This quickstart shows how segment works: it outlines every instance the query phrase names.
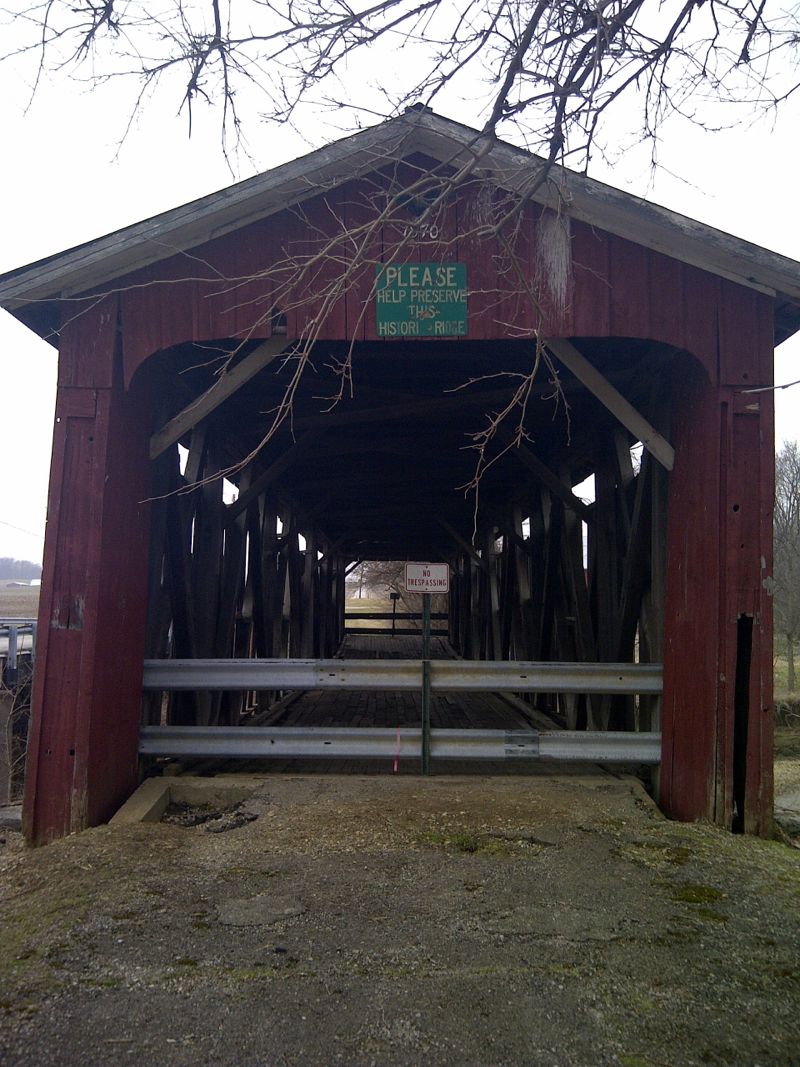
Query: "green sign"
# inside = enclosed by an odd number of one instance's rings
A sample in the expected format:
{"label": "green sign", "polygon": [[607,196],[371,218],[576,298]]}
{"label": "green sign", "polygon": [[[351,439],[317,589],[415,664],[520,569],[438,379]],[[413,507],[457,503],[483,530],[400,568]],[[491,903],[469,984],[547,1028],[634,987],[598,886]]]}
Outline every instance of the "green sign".
{"label": "green sign", "polygon": [[376,319],[378,336],[382,338],[417,337],[466,337],[468,332],[467,289],[467,272],[465,263],[447,264],[424,263],[420,264],[385,265],[376,267]]}

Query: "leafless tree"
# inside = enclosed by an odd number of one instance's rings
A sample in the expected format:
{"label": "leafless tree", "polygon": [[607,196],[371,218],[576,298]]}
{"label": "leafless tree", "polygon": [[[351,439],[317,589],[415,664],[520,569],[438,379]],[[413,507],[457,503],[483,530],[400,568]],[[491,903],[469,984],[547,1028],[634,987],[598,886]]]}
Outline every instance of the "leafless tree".
{"label": "leafless tree", "polygon": [[788,665],[787,688],[793,692],[796,686],[795,649],[800,636],[800,449],[797,442],[787,442],[776,455],[776,493],[774,517],[774,567],[775,587],[774,598],[776,631],[785,640]]}
{"label": "leafless tree", "polygon": [[[664,120],[675,112],[706,125],[711,101],[737,102],[749,110],[774,107],[796,92],[800,28],[797,4],[747,0],[447,0],[298,0],[167,0],[156,8],[145,0],[13,0],[5,3],[5,59],[32,58],[31,83],[52,71],[98,82],[127,77],[135,84],[133,113],[159,95],[186,109],[189,119],[200,103],[218,108],[225,136],[236,141],[256,115],[281,122],[291,121],[307,106],[348,111],[343,124],[352,129],[365,114],[391,114],[415,101],[447,108],[455,100],[486,133],[501,132],[552,159],[587,166],[593,149],[608,149],[607,117],[634,101],[639,134],[655,139]],[[400,66],[396,79],[387,80],[387,72]],[[399,47],[403,49],[403,64],[395,62]]]}
{"label": "leafless tree", "polygon": [[[506,280],[514,276],[539,315],[542,294],[515,264],[513,220],[556,162],[587,169],[593,154],[619,145],[618,113],[656,150],[663,122],[675,114],[709,127],[778,106],[797,90],[800,52],[800,7],[768,7],[765,0],[427,0],[373,0],[359,6],[345,0],[167,0],[157,8],[141,0],[8,0],[2,8],[7,30],[0,62],[23,64],[34,92],[43,77],[70,76],[98,85],[127,78],[135,88],[128,119],[168,101],[191,117],[200,105],[218,111],[225,150],[245,144],[248,129],[264,120],[305,126],[309,109],[332,115],[346,131],[419,103],[456,111],[481,131],[469,164],[422,176],[378,204],[371,220],[321,239],[314,252],[277,265],[270,283],[284,312],[294,293],[311,291],[321,264],[342,257],[342,271],[325,288],[294,358],[292,379],[256,452],[291,418],[293,401],[327,312],[372,264],[369,250],[381,226],[406,224],[409,201],[419,205],[417,226],[433,225],[455,189],[477,179],[482,151],[499,134],[543,155],[545,166],[531,171],[529,185],[500,201],[487,198],[487,211],[472,223],[473,236],[502,238],[507,250]],[[505,450],[523,439],[525,415],[534,380],[544,371],[557,384],[557,376],[534,328],[529,372],[509,379],[508,402],[487,413],[472,435],[476,469],[468,487],[477,494],[483,473]],[[351,358],[337,368],[339,387],[330,398],[331,406],[353,389]],[[726,118],[709,106],[723,102],[735,105]],[[235,300],[237,280],[220,278]],[[501,424],[514,428],[500,445]]]}
{"label": "leafless tree", "polygon": [[[384,599],[396,594],[400,611],[422,613],[422,594],[407,591],[404,583],[405,561],[380,561],[372,560],[361,563],[352,573],[350,581],[355,587],[363,582],[363,587]],[[446,595],[431,594],[431,608],[433,612],[447,612],[448,599]]]}

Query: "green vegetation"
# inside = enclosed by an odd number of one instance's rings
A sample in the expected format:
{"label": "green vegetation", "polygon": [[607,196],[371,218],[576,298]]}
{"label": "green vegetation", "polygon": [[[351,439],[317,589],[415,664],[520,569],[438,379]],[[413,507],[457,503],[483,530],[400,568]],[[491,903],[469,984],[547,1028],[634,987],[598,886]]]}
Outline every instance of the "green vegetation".
{"label": "green vegetation", "polygon": [[419,844],[437,848],[454,853],[493,855],[511,855],[514,851],[512,842],[488,835],[465,832],[459,832],[450,834],[435,832],[427,832],[420,835],[417,840]]}
{"label": "green vegetation", "polygon": [[[419,845],[441,849],[448,853],[491,856],[508,856],[524,854],[537,855],[547,847],[547,843],[538,841],[523,833],[517,834],[512,833],[504,834],[457,831],[450,833],[429,831],[421,834],[416,838]],[[464,887],[469,891],[480,887],[468,885]]]}
{"label": "green vegetation", "polygon": [[703,905],[719,901],[724,898],[724,893],[718,889],[709,886],[694,884],[686,884],[672,887],[672,899],[678,902]]}

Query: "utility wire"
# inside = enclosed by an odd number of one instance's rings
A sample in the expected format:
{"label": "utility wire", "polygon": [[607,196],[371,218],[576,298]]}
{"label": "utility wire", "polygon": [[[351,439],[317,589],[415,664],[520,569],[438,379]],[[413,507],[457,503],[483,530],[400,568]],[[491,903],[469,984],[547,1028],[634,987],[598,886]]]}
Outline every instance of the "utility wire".
{"label": "utility wire", "polygon": [[37,538],[40,540],[44,540],[44,534],[38,533],[25,529],[0,519],[0,525],[2,525],[15,530]]}

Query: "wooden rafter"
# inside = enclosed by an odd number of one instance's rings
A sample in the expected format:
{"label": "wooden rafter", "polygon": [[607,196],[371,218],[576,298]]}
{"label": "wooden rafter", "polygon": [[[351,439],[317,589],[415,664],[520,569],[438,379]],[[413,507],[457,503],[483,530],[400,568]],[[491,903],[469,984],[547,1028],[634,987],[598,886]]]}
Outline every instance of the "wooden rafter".
{"label": "wooden rafter", "polygon": [[211,387],[172,418],[158,431],[152,435],[150,442],[150,459],[155,459],[168,448],[176,443],[191,429],[197,425],[291,345],[284,336],[274,336],[261,344],[230,370],[220,375]]}
{"label": "wooden rafter", "polygon": [[562,339],[549,339],[545,343],[549,351],[575,375],[583,384],[643,445],[665,469],[672,470],[674,465],[674,450],[670,443],[663,437],[569,341]]}
{"label": "wooden rafter", "polygon": [[466,392],[402,403],[377,406],[349,408],[311,416],[300,416],[294,420],[294,427],[302,428],[372,423],[386,421],[396,421],[415,417],[440,416],[476,408],[488,408],[499,403],[508,403],[509,390],[482,392]]}

